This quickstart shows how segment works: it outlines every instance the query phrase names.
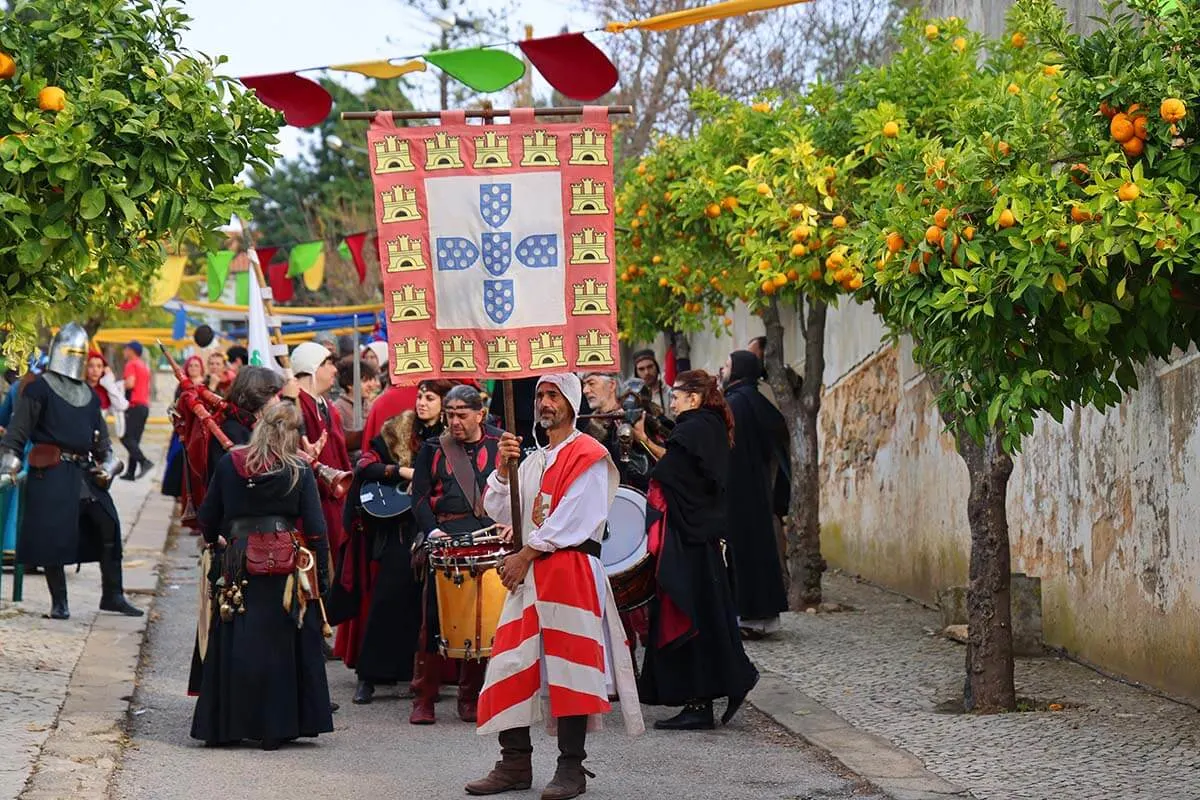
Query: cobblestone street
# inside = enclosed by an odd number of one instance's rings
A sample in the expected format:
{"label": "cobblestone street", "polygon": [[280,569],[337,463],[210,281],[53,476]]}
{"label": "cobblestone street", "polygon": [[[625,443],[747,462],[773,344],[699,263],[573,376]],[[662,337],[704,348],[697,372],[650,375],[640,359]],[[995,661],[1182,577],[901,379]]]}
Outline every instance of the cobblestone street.
{"label": "cobblestone street", "polygon": [[961,696],[965,647],[930,634],[940,627],[938,614],[904,598],[834,573],[825,575],[825,600],[852,606],[853,612],[785,615],[782,632],[773,640],[749,643],[748,650],[760,667],[778,674],[859,729],[882,736],[918,757],[931,772],[969,790],[980,800],[1084,800],[1142,798],[1193,800],[1200,797],[1200,714],[1196,710],[1102,676],[1071,661],[1055,657],[1017,660],[1016,673],[1018,696],[1066,705],[1062,712],[1018,713],[987,717],[937,713],[936,705]]}

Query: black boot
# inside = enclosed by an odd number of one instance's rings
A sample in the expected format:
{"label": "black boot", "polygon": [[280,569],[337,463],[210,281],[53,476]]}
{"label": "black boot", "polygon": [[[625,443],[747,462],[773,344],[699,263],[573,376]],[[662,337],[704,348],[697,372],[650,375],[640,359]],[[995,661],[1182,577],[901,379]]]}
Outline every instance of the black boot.
{"label": "black boot", "polygon": [[654,727],[659,730],[710,730],[715,727],[714,722],[712,700],[686,704],[680,713],[673,717],[655,722]]}
{"label": "black boot", "polygon": [[372,682],[364,680],[358,680],[356,690],[352,703],[362,705],[372,703],[375,687]]}
{"label": "black boot", "polygon": [[144,616],[144,611],[131,604],[126,598],[123,591],[123,585],[122,564],[120,556],[114,556],[111,552],[113,548],[106,546],[104,559],[100,561],[102,584],[102,595],[99,606],[101,610],[119,613],[126,616],[139,617]]}
{"label": "black boot", "polygon": [[560,752],[555,773],[551,781],[545,788],[541,796],[542,800],[569,800],[585,793],[587,777],[596,777],[581,765],[586,758],[585,744],[586,740],[587,716],[576,716],[562,717],[558,719],[558,743]]}
{"label": "black boot", "polygon": [[64,620],[69,619],[69,612],[65,571],[62,565],[56,566],[45,566],[44,571],[51,599],[51,610],[47,618]]}

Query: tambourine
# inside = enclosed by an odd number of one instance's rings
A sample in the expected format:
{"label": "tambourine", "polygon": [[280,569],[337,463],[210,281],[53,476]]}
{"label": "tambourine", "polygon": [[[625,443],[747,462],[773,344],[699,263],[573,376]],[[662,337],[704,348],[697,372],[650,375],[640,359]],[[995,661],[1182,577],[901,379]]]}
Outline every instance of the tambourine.
{"label": "tambourine", "polygon": [[365,512],[376,518],[385,519],[393,518],[411,510],[412,506],[412,496],[400,490],[397,486],[375,482],[363,483],[360,489],[359,498],[362,507]]}

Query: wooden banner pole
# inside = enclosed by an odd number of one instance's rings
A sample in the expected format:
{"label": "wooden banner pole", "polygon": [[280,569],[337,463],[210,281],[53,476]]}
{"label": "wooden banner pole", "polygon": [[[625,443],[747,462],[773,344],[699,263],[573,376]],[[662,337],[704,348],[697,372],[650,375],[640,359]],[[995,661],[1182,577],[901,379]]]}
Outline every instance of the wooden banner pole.
{"label": "wooden banner pole", "polygon": [[[565,107],[536,107],[532,109],[534,117],[557,116],[581,116],[585,108],[578,106],[569,106]],[[436,120],[440,118],[442,111],[391,111],[394,120]],[[464,111],[466,118],[487,118],[511,116],[512,109],[468,109]],[[378,111],[348,111],[341,114],[342,121],[373,121]],[[632,106],[626,105],[606,106],[608,115],[628,115],[633,113]]]}
{"label": "wooden banner pole", "polygon": [[[513,522],[512,528],[513,532],[512,544],[515,550],[519,550],[523,546],[522,515],[520,487],[518,472],[519,461],[510,462],[509,469],[510,509]],[[504,420],[510,431],[516,435],[515,399],[516,380],[507,380],[504,387]]]}

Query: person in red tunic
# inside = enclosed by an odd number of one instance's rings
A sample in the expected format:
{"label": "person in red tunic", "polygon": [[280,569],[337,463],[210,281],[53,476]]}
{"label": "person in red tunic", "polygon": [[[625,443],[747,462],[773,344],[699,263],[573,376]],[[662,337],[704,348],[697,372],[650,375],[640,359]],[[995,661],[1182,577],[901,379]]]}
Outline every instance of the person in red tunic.
{"label": "person in red tunic", "polygon": [[[362,442],[369,442],[379,435],[383,425],[388,420],[414,408],[417,400],[418,390],[416,384],[402,386],[393,384],[383,391],[372,403],[366,419],[362,435]],[[388,365],[384,364],[380,369],[386,369]]]}

